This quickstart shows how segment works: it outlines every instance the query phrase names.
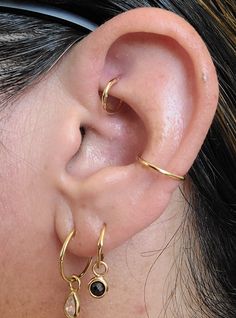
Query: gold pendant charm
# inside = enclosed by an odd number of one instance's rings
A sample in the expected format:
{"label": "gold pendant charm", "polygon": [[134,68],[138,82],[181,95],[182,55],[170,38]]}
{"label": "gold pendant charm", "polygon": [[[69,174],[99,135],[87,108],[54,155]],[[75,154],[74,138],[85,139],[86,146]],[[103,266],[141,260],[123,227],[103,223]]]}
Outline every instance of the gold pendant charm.
{"label": "gold pendant charm", "polygon": [[[88,288],[91,296],[95,298],[101,298],[105,296],[105,295],[108,291],[108,286],[107,282],[104,278],[103,276],[108,272],[108,268],[107,264],[103,261],[100,261],[100,263],[96,262],[93,266],[93,272],[95,276],[90,281],[88,285]],[[98,265],[99,263],[100,267]]]}
{"label": "gold pendant charm", "polygon": [[65,303],[64,310],[65,314],[67,318],[75,318],[79,317],[80,309],[80,305],[79,298],[76,292],[74,291],[72,291],[69,295]]}
{"label": "gold pendant charm", "polygon": [[60,273],[64,281],[65,280],[69,285],[70,289],[70,293],[64,305],[64,313],[67,318],[75,318],[79,317],[80,309],[80,303],[79,296],[78,296],[81,285],[81,278],[85,275],[89,268],[92,262],[92,258],[89,258],[89,259],[86,266],[83,271],[78,275],[67,276],[65,273],[64,268],[64,260],[66,252],[67,247],[70,241],[75,234],[75,230],[72,230],[67,237],[64,242],[60,252]]}

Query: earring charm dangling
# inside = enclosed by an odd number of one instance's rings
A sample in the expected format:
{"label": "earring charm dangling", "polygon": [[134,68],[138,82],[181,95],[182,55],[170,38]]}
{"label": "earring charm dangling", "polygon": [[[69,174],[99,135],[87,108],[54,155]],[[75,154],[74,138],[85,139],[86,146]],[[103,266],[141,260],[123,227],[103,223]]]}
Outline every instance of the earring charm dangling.
{"label": "earring charm dangling", "polygon": [[75,318],[79,317],[80,309],[80,302],[78,294],[79,291],[81,286],[81,278],[85,275],[89,268],[92,262],[92,258],[89,259],[87,264],[85,268],[81,274],[79,275],[66,276],[64,270],[64,261],[66,250],[70,241],[75,234],[75,230],[72,230],[67,237],[61,249],[60,256],[60,273],[63,279],[64,280],[69,284],[70,292],[69,296],[68,296],[64,306],[64,312],[67,318]]}
{"label": "earring charm dangling", "polygon": [[107,85],[103,91],[102,96],[102,105],[104,110],[110,115],[118,113],[121,108],[123,102],[120,100],[118,105],[119,106],[115,108],[108,104],[109,92],[112,87],[119,81],[119,79],[118,77],[109,81]]}
{"label": "earring charm dangling", "polygon": [[95,276],[90,281],[88,285],[89,293],[90,291],[91,296],[98,299],[104,297],[105,295],[108,291],[108,284],[106,280],[105,281],[104,276],[108,271],[109,269],[107,264],[104,262],[104,258],[103,249],[105,232],[106,228],[106,224],[104,224],[103,228],[101,231],[100,236],[98,241],[97,252],[97,258],[95,263],[94,264],[92,269]]}

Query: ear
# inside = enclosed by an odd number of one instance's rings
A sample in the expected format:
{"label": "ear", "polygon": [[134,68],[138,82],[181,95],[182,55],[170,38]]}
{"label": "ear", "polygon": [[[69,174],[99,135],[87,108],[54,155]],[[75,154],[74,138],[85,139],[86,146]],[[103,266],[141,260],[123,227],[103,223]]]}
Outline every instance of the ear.
{"label": "ear", "polygon": [[[138,154],[147,160],[166,170],[179,175],[186,175],[198,153],[213,119],[218,99],[218,86],[216,72],[211,58],[205,45],[198,34],[185,20],[170,12],[153,8],[143,8],[129,11],[110,20],[74,47],[61,66],[61,80],[64,92],[68,102],[73,100],[84,109],[78,116],[75,103],[73,116],[65,116],[65,124],[60,130],[57,151],[57,163],[53,165],[52,169],[56,187],[62,199],[56,209],[55,220],[56,230],[62,242],[72,227],[76,228],[76,235],[70,246],[71,251],[80,256],[87,256],[95,254],[98,237],[104,222],[107,226],[105,245],[106,250],[112,249],[125,241],[160,217],[169,203],[172,194],[180,183],[144,167],[135,160]],[[123,103],[122,109],[118,114],[110,116],[102,109],[100,93],[111,79],[119,77],[119,81],[110,91],[114,102],[121,99]],[[85,135],[81,142],[79,135],[79,126],[85,126]]]}

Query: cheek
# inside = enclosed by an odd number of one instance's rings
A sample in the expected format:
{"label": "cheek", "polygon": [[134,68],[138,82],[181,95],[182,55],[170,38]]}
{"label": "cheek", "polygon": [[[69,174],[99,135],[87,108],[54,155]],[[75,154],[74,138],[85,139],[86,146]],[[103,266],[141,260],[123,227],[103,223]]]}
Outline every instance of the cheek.
{"label": "cheek", "polygon": [[[52,214],[53,208],[48,196],[49,192],[37,178],[32,172],[25,174],[24,165],[18,165],[17,169],[13,166],[6,171],[9,176],[6,183],[0,186],[0,240],[1,244],[0,269],[1,282],[0,293],[0,317],[23,317],[29,311],[39,307],[41,303],[45,303],[52,298],[49,282],[56,286],[60,280],[56,270],[58,266],[58,256],[56,243],[52,233],[53,225],[53,219]],[[62,290],[61,285],[57,290]],[[26,303],[25,307],[21,305]],[[10,305],[14,303],[14,307]],[[1,180],[6,180],[5,177]]]}
{"label": "cheek", "polygon": [[[50,208],[50,193],[47,181],[43,173],[42,138],[42,134],[36,125],[41,125],[36,115],[40,115],[36,107],[34,112],[29,106],[29,102],[22,105],[17,105],[16,108],[10,115],[6,123],[2,122],[0,128],[1,132],[0,139],[1,143],[0,150],[0,176],[1,180],[0,187],[0,197],[1,207],[0,214],[4,224],[0,224],[3,228],[0,234],[9,232],[11,238],[7,241],[11,241],[18,245],[21,243],[18,239],[14,240],[13,238],[25,237],[25,246],[27,242],[26,234],[31,234],[31,229],[35,226],[39,226],[40,222],[46,226],[45,218],[51,218],[47,210]],[[34,239],[35,235],[29,239],[29,243]]]}
{"label": "cheek", "polygon": [[[58,256],[60,247],[55,239],[54,228],[54,206],[56,198],[44,169],[45,165],[43,160],[44,156],[43,142],[48,131],[41,128],[38,119],[34,118],[22,107],[20,113],[16,111],[5,125],[1,122],[0,149],[0,240],[1,244],[0,257],[0,275],[1,279],[0,294],[0,317],[22,317],[27,314],[30,309],[34,310],[47,303],[48,299],[52,299],[52,290],[49,285],[55,286],[58,291],[63,290],[62,286],[56,286],[61,282],[58,270]],[[43,310],[50,308],[56,312],[56,307],[42,306]],[[47,312],[44,316],[50,316]]]}

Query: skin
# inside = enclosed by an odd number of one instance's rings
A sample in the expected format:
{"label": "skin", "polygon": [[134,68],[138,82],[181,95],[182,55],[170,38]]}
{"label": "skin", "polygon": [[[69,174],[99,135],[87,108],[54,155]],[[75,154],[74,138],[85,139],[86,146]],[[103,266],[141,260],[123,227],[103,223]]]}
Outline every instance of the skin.
{"label": "skin", "polygon": [[[99,317],[147,317],[146,308],[150,317],[164,316],[164,301],[170,295],[176,281],[176,271],[172,266],[181,254],[181,231],[177,233],[175,244],[170,244],[156,263],[156,258],[180,226],[186,204],[180,193],[180,183],[145,168],[135,160],[137,154],[167,170],[180,175],[186,175],[200,149],[213,118],[218,101],[218,83],[212,60],[200,37],[188,23],[172,13],[157,9],[144,8],[130,11],[113,18],[76,45],[45,78],[28,90],[1,114],[0,128],[1,132],[0,175],[0,236],[1,246],[0,269],[1,280],[0,299],[0,317],[10,317],[63,318],[63,303],[69,292],[68,286],[61,278],[59,272],[59,254],[61,246],[71,229],[76,229],[76,234],[70,245],[66,260],[66,272],[79,274],[89,256],[96,255],[97,240],[103,223],[107,224],[104,253],[106,261],[110,268],[107,278],[109,282],[109,294],[102,300],[91,299],[87,290],[87,282],[92,276],[91,270],[82,282],[81,295],[81,318]],[[112,103],[122,98],[123,108],[117,115],[109,116],[103,111],[99,94],[111,79],[118,76],[121,80],[111,89]],[[182,317],[187,317],[178,283],[176,293]],[[82,141],[79,126],[86,126],[86,135]],[[173,304],[166,311],[167,317],[172,317]]]}

